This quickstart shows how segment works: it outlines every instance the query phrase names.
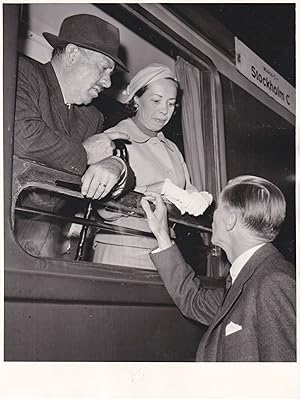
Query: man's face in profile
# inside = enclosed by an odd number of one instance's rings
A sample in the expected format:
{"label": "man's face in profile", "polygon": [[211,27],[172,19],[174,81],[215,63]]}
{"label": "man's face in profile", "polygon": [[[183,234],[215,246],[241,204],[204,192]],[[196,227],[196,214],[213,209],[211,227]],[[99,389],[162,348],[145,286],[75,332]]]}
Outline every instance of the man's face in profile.
{"label": "man's face in profile", "polygon": [[70,88],[72,103],[79,105],[83,104],[86,105],[90,103],[93,99],[98,97],[99,93],[111,86],[111,75],[116,64],[108,57],[100,53],[88,50],[80,50],[81,56],[73,66],[70,82],[71,87]]}

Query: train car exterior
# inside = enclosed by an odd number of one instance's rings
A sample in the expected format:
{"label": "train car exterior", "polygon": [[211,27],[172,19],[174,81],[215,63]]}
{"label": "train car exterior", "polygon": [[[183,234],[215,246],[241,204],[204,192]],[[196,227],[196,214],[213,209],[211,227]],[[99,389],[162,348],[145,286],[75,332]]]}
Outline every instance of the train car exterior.
{"label": "train car exterior", "polygon": [[[4,136],[5,252],[5,361],[193,361],[198,344],[206,328],[183,317],[173,303],[156,271],[110,265],[95,264],[87,259],[80,261],[32,256],[21,248],[14,236],[14,221],[18,214],[18,198],[24,190],[34,187],[49,190],[66,197],[79,197],[76,191],[56,186],[54,182],[61,181],[79,184],[80,178],[15,156],[13,150],[14,111],[17,64],[17,50],[44,63],[49,53],[40,34],[45,30],[56,32],[64,17],[79,13],[90,13],[114,23],[121,30],[121,39],[130,69],[138,69],[137,64],[144,65],[153,57],[173,67],[179,59],[196,69],[200,76],[201,92],[199,107],[201,115],[201,128],[205,151],[204,159],[189,157],[187,140],[174,126],[170,136],[184,148],[189,166],[197,171],[202,170],[206,189],[216,197],[228,179],[241,174],[259,175],[274,181],[284,192],[288,205],[287,221],[276,243],[289,260],[295,261],[295,116],[293,111],[283,106],[240,73],[236,67],[235,38],[218,25],[221,35],[212,37],[212,24],[205,14],[193,15],[191,7],[168,4],[56,4],[4,5]],[[224,260],[220,251],[207,251],[203,280],[217,289],[222,283]],[[139,55],[135,49],[140,46],[148,50]],[[108,110],[107,123],[111,123]],[[206,28],[198,29],[199,23]],[[204,240],[210,241],[208,233]]]}

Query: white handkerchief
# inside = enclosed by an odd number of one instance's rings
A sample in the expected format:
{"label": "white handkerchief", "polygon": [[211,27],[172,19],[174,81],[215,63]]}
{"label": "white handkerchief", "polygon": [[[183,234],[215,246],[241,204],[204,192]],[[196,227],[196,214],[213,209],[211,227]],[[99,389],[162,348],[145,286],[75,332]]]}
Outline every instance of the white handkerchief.
{"label": "white handkerchief", "polygon": [[242,330],[242,326],[231,321],[226,327],[225,330],[225,336],[227,336],[236,332],[240,330]]}
{"label": "white handkerchief", "polygon": [[197,192],[189,192],[179,187],[175,184],[168,178],[166,178],[163,185],[161,190],[161,194],[172,203],[179,209],[182,215],[186,213],[196,216],[202,215],[207,208],[212,202],[213,198],[211,194],[205,191]]}

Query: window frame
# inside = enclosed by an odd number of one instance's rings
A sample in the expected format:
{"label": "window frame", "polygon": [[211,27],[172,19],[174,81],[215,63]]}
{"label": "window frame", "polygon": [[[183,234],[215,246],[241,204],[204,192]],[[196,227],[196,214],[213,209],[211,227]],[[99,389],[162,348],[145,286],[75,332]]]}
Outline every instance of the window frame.
{"label": "window frame", "polygon": [[[161,22],[147,13],[147,19],[144,15],[145,13],[139,6],[134,5],[129,9],[127,5],[119,5],[117,6],[123,8],[147,25],[149,31],[154,32],[167,40],[178,49],[178,52],[191,62],[198,68],[204,68],[210,71],[209,93],[204,93],[204,95],[210,95],[211,105],[211,118],[204,128],[207,133],[208,130],[212,138],[212,151],[210,151],[210,156],[209,163],[215,165],[211,169],[213,176],[214,195],[218,195],[226,179],[226,172],[224,154],[223,128],[222,101],[221,88],[218,73],[212,61],[205,56],[199,49],[195,48]],[[7,251],[6,249],[6,267],[16,269],[20,268],[35,269],[37,264],[46,264],[49,266],[41,268],[45,270],[56,270],[55,261],[59,264],[69,262],[69,265],[76,266],[77,270],[81,268],[77,261],[63,261],[58,258],[54,259],[36,258],[24,251],[15,240],[13,236],[12,225],[12,219],[9,221],[6,225],[5,231]],[[157,271],[130,268],[114,265],[109,267],[109,272],[120,276],[121,272],[123,281],[129,275],[140,281],[149,281],[149,278],[161,283]],[[12,138],[11,136],[8,144],[9,150],[5,153],[10,159],[7,169],[12,170],[13,166],[12,161],[13,155],[12,151],[13,147]],[[8,174],[6,173],[7,180],[10,182],[6,184],[5,192],[10,192],[9,198],[13,198],[11,190],[12,186]],[[97,274],[103,269],[105,275],[108,266],[96,264],[98,270]],[[12,49],[17,48],[16,44],[18,39],[16,32],[14,32],[15,47],[10,47],[10,53],[12,53]],[[94,272],[96,266],[90,262],[86,262],[92,266],[88,269]],[[12,215],[14,210],[10,208],[6,215]],[[14,19],[19,12],[18,6],[16,6]],[[7,32],[13,29],[6,26]],[[84,265],[84,272],[88,271]],[[213,259],[218,262],[220,259]],[[14,79],[16,78],[16,74],[14,74]],[[7,47],[6,53],[9,51]],[[209,120],[205,117],[205,121]],[[13,120],[11,124],[13,127]]]}

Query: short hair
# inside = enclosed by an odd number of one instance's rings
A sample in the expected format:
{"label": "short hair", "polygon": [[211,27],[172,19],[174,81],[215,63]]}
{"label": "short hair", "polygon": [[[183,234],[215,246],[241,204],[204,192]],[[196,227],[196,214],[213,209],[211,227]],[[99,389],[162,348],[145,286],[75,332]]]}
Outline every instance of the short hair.
{"label": "short hair", "polygon": [[260,237],[268,241],[274,241],[279,232],[286,215],[286,202],[283,194],[279,188],[274,184],[267,180],[256,176],[245,175],[239,176],[229,181],[220,194],[220,201],[228,207],[238,209],[240,213],[242,222],[245,227],[253,231]]}
{"label": "short hair", "polygon": [[[60,58],[65,52],[66,48],[69,43],[63,43],[65,44],[61,44],[53,48],[51,60]],[[93,56],[93,51],[86,49],[76,45],[80,52],[82,54],[88,58],[89,59],[91,59]]]}
{"label": "short hair", "polygon": [[51,60],[59,58],[64,54],[67,44],[63,44],[58,46],[54,48],[53,47],[52,54]]}
{"label": "short hair", "polygon": [[[137,111],[137,107],[135,102],[134,99],[135,96],[140,97],[146,92],[148,88],[148,84],[141,88],[135,93],[133,98],[126,104],[125,105],[125,109],[129,118],[135,115]],[[180,88],[179,87],[179,83],[174,79],[170,77],[169,78],[165,78],[165,79],[173,81],[176,85],[177,90],[177,94],[176,107],[178,107],[178,103],[177,105],[178,100],[178,96]]]}

